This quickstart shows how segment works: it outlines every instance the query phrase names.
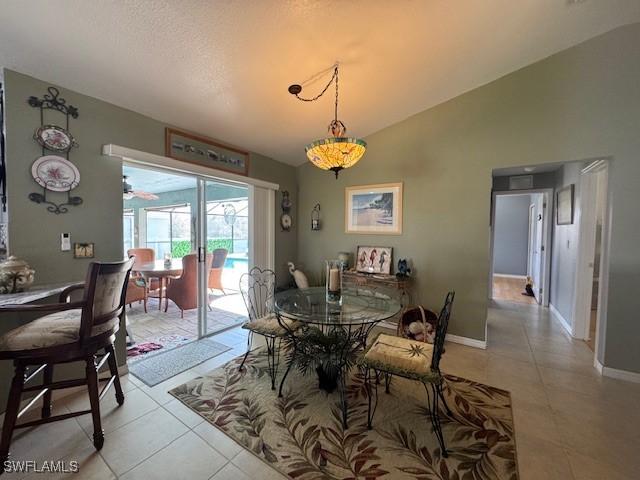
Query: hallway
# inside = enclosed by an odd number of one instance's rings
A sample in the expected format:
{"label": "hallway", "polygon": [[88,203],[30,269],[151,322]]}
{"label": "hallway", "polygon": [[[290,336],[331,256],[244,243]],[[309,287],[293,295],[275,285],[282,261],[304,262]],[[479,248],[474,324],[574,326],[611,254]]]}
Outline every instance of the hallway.
{"label": "hallway", "polygon": [[600,376],[593,366],[593,353],[583,341],[572,339],[546,308],[501,301],[496,301],[489,310],[488,327],[488,347],[486,351],[449,343],[442,368],[451,373],[509,390],[512,396],[519,467],[521,479],[546,479],[607,480],[640,478],[640,459],[637,454],[640,437],[640,418],[636,413],[640,405],[640,384],[633,383]]}

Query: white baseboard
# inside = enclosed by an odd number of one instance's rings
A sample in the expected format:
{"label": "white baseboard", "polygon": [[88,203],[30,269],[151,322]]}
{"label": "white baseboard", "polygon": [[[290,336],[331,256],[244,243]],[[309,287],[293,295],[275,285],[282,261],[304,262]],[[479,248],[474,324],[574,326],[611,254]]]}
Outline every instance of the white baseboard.
{"label": "white baseboard", "polygon": [[500,277],[508,278],[512,278],[526,280],[526,275],[518,275],[510,274],[494,273],[493,276]]}
{"label": "white baseboard", "polygon": [[623,370],[616,369],[604,366],[602,368],[602,374],[603,376],[612,378],[636,383],[640,383],[640,373]]}
{"label": "white baseboard", "polygon": [[640,383],[640,373],[617,369],[609,367],[604,366],[596,359],[594,359],[594,365],[598,372],[603,376],[620,380],[632,382],[636,383]]}
{"label": "white baseboard", "polygon": [[481,349],[487,349],[486,341],[479,340],[461,336],[450,334],[446,334],[446,340],[451,342],[468,346]]}
{"label": "white baseboard", "polygon": [[556,318],[560,323],[564,329],[568,332],[571,337],[575,337],[574,336],[571,326],[567,321],[555,307],[554,305],[550,303],[549,308],[551,312]]}
{"label": "white baseboard", "polygon": [[595,355],[594,356],[594,366],[600,375],[603,375],[603,370],[604,366],[600,363]]}

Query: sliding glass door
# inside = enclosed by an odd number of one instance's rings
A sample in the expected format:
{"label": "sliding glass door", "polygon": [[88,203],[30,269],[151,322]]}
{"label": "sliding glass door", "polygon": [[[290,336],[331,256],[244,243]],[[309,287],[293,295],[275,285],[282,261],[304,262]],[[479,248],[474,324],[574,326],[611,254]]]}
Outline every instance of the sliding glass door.
{"label": "sliding glass door", "polygon": [[209,335],[242,324],[246,317],[246,310],[239,291],[240,276],[248,271],[249,249],[249,206],[248,187],[244,185],[206,179],[201,179],[202,204],[201,223],[202,227],[201,240],[202,251],[206,253],[206,260],[202,268],[202,302],[204,306],[201,336]]}

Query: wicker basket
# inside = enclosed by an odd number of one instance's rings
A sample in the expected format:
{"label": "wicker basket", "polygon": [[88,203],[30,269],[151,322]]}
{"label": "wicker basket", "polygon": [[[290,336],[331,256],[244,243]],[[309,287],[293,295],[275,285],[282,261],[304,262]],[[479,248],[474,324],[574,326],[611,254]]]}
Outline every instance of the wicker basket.
{"label": "wicker basket", "polygon": [[438,316],[432,311],[420,306],[411,307],[404,311],[398,324],[397,335],[411,340],[424,341],[428,343],[433,343],[438,320]]}

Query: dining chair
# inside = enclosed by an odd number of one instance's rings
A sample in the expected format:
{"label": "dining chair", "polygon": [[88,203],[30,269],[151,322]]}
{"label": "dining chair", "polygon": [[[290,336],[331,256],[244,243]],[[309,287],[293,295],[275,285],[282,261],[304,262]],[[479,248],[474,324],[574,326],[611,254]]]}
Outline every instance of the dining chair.
{"label": "dining chair", "polygon": [[[166,300],[164,312],[167,312],[169,300],[174,302],[181,312],[181,318],[184,318],[184,311],[194,309],[198,307],[198,255],[194,253],[183,256],[182,261],[182,271],[180,277],[172,278],[166,287]],[[212,254],[207,254],[205,263],[209,269],[212,261]]]}
{"label": "dining chair", "polygon": [[222,285],[222,275],[224,267],[225,262],[228,254],[228,250],[223,248],[219,248],[212,251],[213,257],[211,268],[208,278],[208,289],[216,289],[222,291],[223,294],[226,295]]}
{"label": "dining chair", "polygon": [[147,285],[143,278],[139,277],[130,277],[127,286],[125,304],[131,308],[133,302],[143,302],[144,312],[147,313],[147,304],[148,298]]}
{"label": "dining chair", "polygon": [[[439,401],[442,401],[448,415],[452,415],[443,395],[443,387],[444,379],[440,369],[440,362],[444,347],[444,342],[455,296],[455,292],[451,291],[447,294],[444,305],[439,315],[433,344],[381,333],[365,351],[360,360],[360,365],[363,369],[368,397],[368,412],[367,417],[368,429],[372,428],[373,418],[377,404],[377,386],[379,375],[384,374],[386,378],[387,390],[391,376],[397,376],[421,382],[427,394],[427,407],[430,413],[430,420],[441,449],[443,457],[448,456],[441,427],[439,415]],[[371,374],[372,369],[376,374]]]}
{"label": "dining chair", "polygon": [[144,248],[140,247],[138,248],[132,248],[127,250],[127,257],[135,257],[132,275],[137,278],[141,278],[145,282],[148,293],[159,289],[161,284],[159,278],[145,278],[140,274],[135,272],[135,268],[140,265],[155,262],[155,250],[152,248]]}
{"label": "dining chair", "polygon": [[[248,320],[241,327],[248,330],[247,349],[239,369],[241,372],[251,349],[253,335],[258,334],[265,338],[267,348],[268,366],[272,384],[272,390],[275,390],[275,384],[279,363],[280,345],[282,338],[288,334],[287,330],[280,324],[274,310],[274,303],[276,276],[272,270],[253,267],[249,272],[242,275],[240,279],[240,291],[248,312]],[[298,327],[298,322],[282,319],[286,326],[292,331]]]}
{"label": "dining chair", "polygon": [[[98,451],[104,445],[104,433],[102,429],[99,402],[113,384],[117,403],[122,406],[125,398],[120,384],[114,342],[125,308],[126,287],[134,259],[109,263],[90,262],[84,284],[76,284],[67,288],[60,294],[59,303],[36,305],[12,305],[3,307],[2,312],[37,313],[47,313],[42,317],[7,332],[0,337],[0,360],[13,360],[15,373],[11,384],[0,441],[0,472],[9,456],[11,440],[15,429],[26,428],[91,413],[93,422],[93,444]],[[51,416],[51,403],[53,390],[84,386],[88,389],[90,409]],[[85,361],[85,376],[78,379],[53,381],[55,365],[75,361]],[[42,397],[41,418],[17,424],[18,419],[37,402]],[[36,394],[26,406],[20,410],[22,393]],[[42,385],[24,386],[35,377],[43,371]],[[70,293],[83,289],[82,300],[69,302]],[[99,371],[106,361],[110,372],[108,378],[99,378]],[[102,381],[106,384],[100,391],[99,386]]]}

